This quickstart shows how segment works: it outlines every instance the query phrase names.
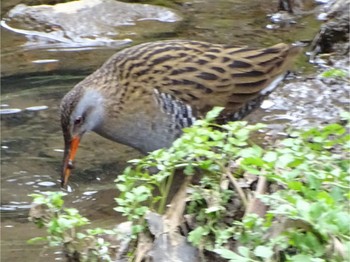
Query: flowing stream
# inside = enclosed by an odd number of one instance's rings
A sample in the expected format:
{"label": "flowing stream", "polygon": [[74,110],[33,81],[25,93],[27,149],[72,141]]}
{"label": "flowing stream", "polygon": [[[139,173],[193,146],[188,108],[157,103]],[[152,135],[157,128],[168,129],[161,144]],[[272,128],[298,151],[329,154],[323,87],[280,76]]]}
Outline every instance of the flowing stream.
{"label": "flowing stream", "polygon": [[[63,140],[60,128],[58,106],[63,95],[117,50],[110,48],[98,48],[69,50],[55,49],[28,50],[23,47],[27,38],[1,27],[2,41],[2,63],[7,77],[2,77],[1,121],[1,261],[56,261],[63,260],[60,250],[43,249],[41,245],[29,245],[25,242],[30,238],[45,235],[45,231],[37,228],[27,219],[31,201],[29,194],[42,192],[59,190],[59,183],[63,146]],[[257,1],[211,0],[202,1],[189,1],[186,7],[178,10],[184,21],[159,32],[152,30],[152,34],[141,33],[151,26],[156,28],[159,24],[148,21],[140,22],[134,42],[142,42],[160,39],[180,38],[258,47],[277,43],[311,39],[319,27],[314,14],[305,15],[302,19],[297,19],[297,23],[282,29],[274,30],[266,29],[271,23],[266,15],[276,11],[277,4],[272,5],[270,0]],[[112,142],[91,133],[84,136],[76,158],[76,168],[70,181],[73,191],[65,198],[66,206],[78,208],[81,213],[92,221],[94,227],[111,227],[123,220],[113,209],[116,205],[114,198],[117,194],[113,181],[122,172],[127,160],[140,157],[140,153],[130,148]],[[321,81],[317,85],[311,84],[295,85],[292,80],[275,93],[264,103],[263,107],[247,118],[252,122],[265,122],[271,127],[271,135],[282,134],[288,126],[302,127],[324,123],[338,118],[339,110],[349,102],[346,89],[325,86]],[[306,58],[302,57],[298,63],[298,74],[302,75],[313,70],[313,66],[305,64]]]}

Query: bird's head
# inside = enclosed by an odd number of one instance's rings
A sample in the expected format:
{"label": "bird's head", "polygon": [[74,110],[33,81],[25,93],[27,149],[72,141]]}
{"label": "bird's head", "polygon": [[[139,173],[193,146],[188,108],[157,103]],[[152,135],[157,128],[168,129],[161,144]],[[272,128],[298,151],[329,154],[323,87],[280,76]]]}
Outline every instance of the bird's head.
{"label": "bird's head", "polygon": [[69,92],[65,96],[62,100],[60,107],[61,123],[64,139],[64,151],[63,168],[61,178],[61,187],[66,187],[70,175],[73,168],[73,162],[81,139],[84,134],[89,131],[93,131],[100,126],[103,120],[104,116],[103,98],[100,92],[94,89],[86,89],[78,85]]}

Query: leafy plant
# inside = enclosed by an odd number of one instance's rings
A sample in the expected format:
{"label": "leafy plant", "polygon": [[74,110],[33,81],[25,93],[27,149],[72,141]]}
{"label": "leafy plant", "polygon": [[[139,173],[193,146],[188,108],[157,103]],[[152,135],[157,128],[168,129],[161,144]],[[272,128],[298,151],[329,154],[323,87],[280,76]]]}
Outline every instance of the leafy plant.
{"label": "leafy plant", "polygon": [[322,73],[321,76],[327,78],[340,78],[344,79],[349,78],[349,76],[348,72],[342,69],[332,68]]}
{"label": "leafy plant", "polygon": [[[350,136],[345,126],[337,124],[332,124],[322,128],[313,128],[303,132],[291,132],[290,137],[276,143],[273,149],[265,150],[259,158],[243,157],[240,162],[242,168],[250,172],[260,173],[279,185],[280,190],[260,198],[270,207],[265,218],[258,218],[250,216],[245,217],[242,222],[235,222],[232,226],[236,226],[234,238],[246,248],[244,252],[234,253],[224,248],[217,248],[216,252],[231,261],[279,261],[343,261],[349,259],[350,245],[350,232],[349,199],[350,179],[349,175],[350,167],[349,159],[350,155]],[[278,226],[272,227],[271,218],[275,221],[281,221]],[[349,113],[342,116],[349,120]]]}
{"label": "leafy plant", "polygon": [[[218,127],[213,121],[221,109],[215,109],[203,120],[197,121],[195,125],[184,130],[184,135],[176,141],[169,150],[159,150],[140,160],[133,160],[135,166],[128,168],[122,177],[117,180],[118,187],[122,192],[117,201],[121,205],[117,209],[137,224],[147,210],[151,209],[154,203],[161,202],[160,211],[164,210],[164,204],[168,194],[168,189],[177,168],[183,168],[186,175],[192,175],[199,172],[204,176],[199,185],[193,186],[189,199],[187,213],[194,216],[196,226],[189,234],[188,239],[196,246],[202,249],[213,250],[222,257],[232,261],[340,261],[346,257],[350,245],[349,218],[347,207],[349,200],[349,158],[350,138],[346,128],[339,124],[333,124],[320,128],[315,128],[305,131],[292,131],[288,138],[278,141],[265,149],[251,143],[249,139],[251,131],[262,129],[262,125],[248,125],[244,122],[235,122]],[[267,177],[270,182],[278,185],[278,190],[260,198],[270,207],[265,217],[258,217],[253,214],[247,214],[241,219],[227,223],[227,216],[230,211],[226,208],[231,198],[240,198],[244,207],[245,196],[235,184],[229,188],[223,190],[220,186],[223,175],[230,175],[232,171],[238,177],[244,173]],[[145,193],[139,202],[135,202],[137,189]],[[153,176],[147,171],[154,167],[159,171]],[[228,247],[238,243],[237,252],[232,251]],[[157,189],[161,192],[160,197],[153,197],[153,192]],[[344,114],[343,118],[348,120],[350,116]],[[150,207],[145,206],[145,202],[151,203]]]}
{"label": "leafy plant", "polygon": [[[205,119],[197,121],[193,126],[185,129],[183,136],[174,142],[171,148],[154,151],[144,158],[130,161],[131,165],[116,180],[120,195],[116,200],[119,205],[115,209],[123,214],[133,225],[133,239],[137,238],[139,233],[147,230],[147,225],[144,220],[145,214],[150,210],[164,213],[173,179],[179,170],[187,176],[201,175],[200,183],[191,186],[187,204],[186,215],[190,217],[192,222],[188,236],[188,240],[201,250],[208,250],[229,261],[285,261],[298,262],[303,261],[326,262],[347,261],[350,250],[350,218],[349,214],[350,182],[350,156],[349,113],[342,113],[342,124],[332,124],[319,128],[314,128],[304,131],[290,131],[288,137],[263,148],[251,142],[251,133],[265,127],[261,124],[249,125],[245,122],[234,122],[218,126],[214,121],[222,109],[217,108],[207,114]],[[34,216],[37,224],[48,228],[48,237],[41,239],[52,245],[72,244],[72,250],[79,250],[79,241],[86,239],[94,239],[94,256],[109,260],[108,244],[98,236],[106,230],[99,229],[76,232],[76,228],[89,224],[88,220],[80,216],[75,209],[63,208],[62,193],[46,193],[42,195],[32,195],[35,203],[46,206],[43,211],[50,216]],[[263,217],[245,211],[251,200],[249,196],[253,192],[249,187],[241,188],[242,180],[249,176],[268,178],[270,191],[258,198],[269,207]],[[83,251],[83,258],[88,256]]]}
{"label": "leafy plant", "polygon": [[63,208],[64,202],[63,198],[66,194],[62,192],[44,192],[40,194],[31,194],[34,205],[31,210],[30,215],[31,220],[39,227],[46,227],[48,235],[44,237],[36,237],[27,242],[31,244],[38,242],[46,243],[49,247],[58,246],[63,247],[67,256],[72,257],[79,258],[79,261],[111,261],[111,260],[108,248],[110,244],[103,239],[100,235],[105,234],[116,234],[116,232],[112,230],[107,230],[99,228],[91,229],[86,229],[84,233],[76,231],[77,229],[90,223],[88,219],[80,215],[77,209],[71,208]]}
{"label": "leafy plant", "polygon": [[[153,152],[144,158],[130,161],[133,165],[125,170],[124,173],[117,178],[117,187],[121,193],[116,200],[119,206],[114,209],[121,213],[134,223],[134,236],[145,228],[142,223],[145,213],[149,210],[153,210],[157,207],[158,213],[164,213],[166,203],[174,176],[177,170],[182,169],[185,175],[193,175],[197,172],[201,172],[218,180],[226,171],[229,161],[238,157],[243,151],[241,150],[249,145],[249,133],[264,127],[260,124],[252,126],[246,124],[248,122],[231,122],[224,125],[218,125],[213,122],[222,110],[222,108],[215,108],[207,114],[205,119],[196,121],[193,126],[184,129],[183,135],[173,143],[172,147],[168,149],[161,149]],[[252,147],[250,151],[261,150],[256,147]],[[159,192],[158,196],[155,192]]]}

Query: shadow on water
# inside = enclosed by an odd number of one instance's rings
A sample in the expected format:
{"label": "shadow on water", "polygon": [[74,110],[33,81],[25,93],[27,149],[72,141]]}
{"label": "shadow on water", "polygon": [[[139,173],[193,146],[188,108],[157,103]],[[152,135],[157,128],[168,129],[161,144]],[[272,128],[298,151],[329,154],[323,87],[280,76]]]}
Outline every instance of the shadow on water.
{"label": "shadow on water", "polygon": [[[30,238],[43,235],[45,231],[36,229],[27,219],[31,199],[28,194],[46,191],[58,191],[63,148],[63,141],[59,123],[58,105],[62,96],[86,75],[86,70],[91,71],[91,65],[84,67],[83,58],[75,60],[74,52],[48,52],[42,50],[43,56],[47,55],[47,59],[57,59],[62,56],[62,69],[65,65],[64,60],[79,71],[73,72],[65,69],[65,74],[53,74],[43,73],[36,76],[23,75],[18,68],[18,76],[2,79],[1,118],[1,185],[2,247],[1,258],[5,261],[23,261],[23,256],[28,261],[44,261],[63,260],[59,251],[55,252],[44,250],[39,246],[30,246],[25,243]],[[257,46],[265,46],[279,42],[291,42],[295,39],[310,39],[317,29],[313,17],[308,17],[299,25],[285,30],[273,31],[265,29],[267,23],[266,14],[275,11],[270,1],[207,1],[190,1],[184,11],[185,19],[174,32],[148,35],[142,39],[142,34],[138,41],[149,41],[171,37],[193,39],[213,42]],[[78,208],[80,212],[94,222],[93,226],[111,226],[122,220],[112,209],[115,205],[114,198],[117,194],[113,181],[126,165],[125,161],[142,156],[133,149],[112,142],[93,134],[87,134],[81,144],[76,160],[76,168],[70,181],[73,191],[65,198],[67,206]],[[337,112],[321,112],[312,104],[331,106],[335,103],[340,107],[348,101],[339,104],[337,97],[345,96],[341,91],[338,95],[322,86],[296,86],[290,83],[270,97],[263,107],[247,118],[252,122],[265,122],[278,134],[283,133],[287,125],[300,127],[307,125],[321,123],[325,119],[329,121],[337,117]],[[111,54],[111,50],[104,52],[91,50],[80,53],[80,57],[86,55],[85,59],[95,62],[95,69]],[[5,59],[22,59],[20,55],[21,51],[11,47],[11,53],[18,53]],[[306,21],[312,22],[313,31],[308,26]],[[323,96],[318,96],[322,91],[326,91]],[[26,53],[25,58],[33,58]]]}

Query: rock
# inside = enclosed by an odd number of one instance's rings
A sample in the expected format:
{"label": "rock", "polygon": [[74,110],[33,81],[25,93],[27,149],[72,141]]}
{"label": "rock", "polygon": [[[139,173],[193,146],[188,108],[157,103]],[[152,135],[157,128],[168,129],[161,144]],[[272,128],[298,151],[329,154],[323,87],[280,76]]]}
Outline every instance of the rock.
{"label": "rock", "polygon": [[286,11],[289,13],[299,13],[303,12],[312,11],[315,7],[317,3],[313,0],[279,0],[278,7],[279,11]]}
{"label": "rock", "polygon": [[144,4],[138,4],[124,3],[113,0],[83,0],[53,5],[45,5],[29,6],[20,4],[11,9],[1,20],[2,32],[2,64],[1,77],[24,75],[36,75],[46,73],[72,74],[77,75],[81,74],[85,75],[93,71],[97,68],[119,49],[134,41],[140,42],[149,41],[159,34],[172,34],[178,25],[181,17],[169,8]]}
{"label": "rock", "polygon": [[199,250],[193,246],[188,242],[187,237],[182,235],[179,229],[183,221],[183,216],[185,209],[187,194],[187,189],[191,181],[191,177],[187,176],[179,189],[173,198],[166,213],[162,216],[152,212],[148,212],[145,218],[151,235],[143,234],[138,239],[138,245],[136,251],[136,257],[135,261],[146,261],[169,262],[175,261],[180,262],[195,262],[199,261]]}
{"label": "rock", "polygon": [[[138,22],[151,20],[162,22],[175,22],[181,20],[180,16],[170,9],[163,7],[144,4],[133,4],[120,2],[113,0],[82,0],[51,5],[28,6],[24,4],[20,4],[16,6],[8,12],[7,16],[2,22],[2,26],[17,33],[23,34],[27,36],[29,41],[28,45],[32,44],[33,48],[44,47],[61,47],[104,46],[119,46],[130,42],[130,39],[125,39],[121,27],[128,27],[128,35],[132,35],[130,26],[135,26]],[[152,27],[146,29],[152,32]]]}
{"label": "rock", "polygon": [[321,27],[319,32],[314,39],[311,45],[312,52],[310,58],[311,61],[314,61],[316,55],[322,53],[329,53],[336,52],[340,54],[344,55],[349,53],[349,38],[350,24],[349,26],[350,18],[349,10],[350,6],[350,0],[335,0],[330,4],[326,6],[324,15],[321,16],[325,23]]}

